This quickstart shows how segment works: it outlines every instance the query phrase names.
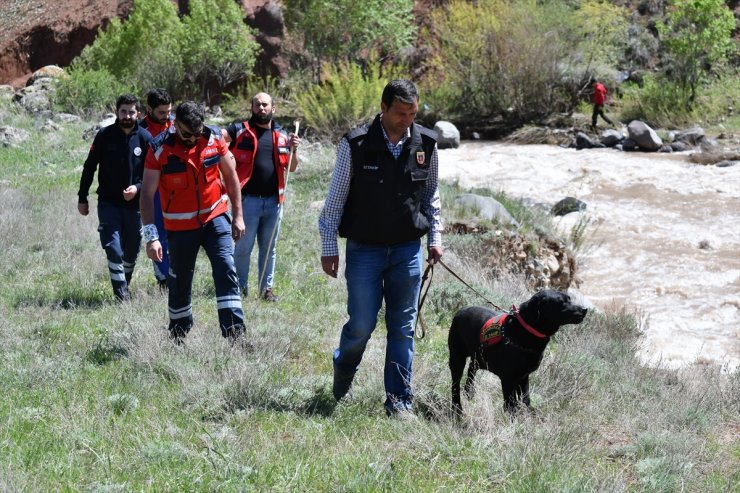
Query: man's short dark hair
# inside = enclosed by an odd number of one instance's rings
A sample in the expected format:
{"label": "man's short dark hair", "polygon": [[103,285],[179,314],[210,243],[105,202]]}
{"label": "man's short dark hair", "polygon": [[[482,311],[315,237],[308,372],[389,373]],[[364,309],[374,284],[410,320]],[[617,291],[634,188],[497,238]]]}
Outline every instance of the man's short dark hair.
{"label": "man's short dark hair", "polygon": [[161,88],[155,88],[150,90],[147,94],[147,105],[153,109],[161,105],[167,105],[172,103],[172,100],[169,94],[165,89]]}
{"label": "man's short dark hair", "polygon": [[185,101],[179,105],[176,110],[176,120],[183,123],[193,131],[199,129],[203,124],[205,116],[205,111],[202,105],[194,101]]}
{"label": "man's short dark hair", "polygon": [[123,104],[129,105],[135,105],[137,111],[141,109],[139,105],[140,105],[138,98],[132,94],[122,94],[117,98],[116,103],[116,113],[120,108]]}
{"label": "man's short dark hair", "polygon": [[418,103],[419,97],[416,87],[411,81],[404,79],[397,79],[389,82],[384,88],[381,99],[386,107],[390,107],[394,101],[398,100],[399,101],[406,104],[411,104]]}

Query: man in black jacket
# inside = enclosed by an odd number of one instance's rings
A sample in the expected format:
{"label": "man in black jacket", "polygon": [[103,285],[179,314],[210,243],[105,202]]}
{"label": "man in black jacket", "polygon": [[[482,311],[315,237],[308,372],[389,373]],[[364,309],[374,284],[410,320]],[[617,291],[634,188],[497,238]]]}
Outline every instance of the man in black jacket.
{"label": "man in black jacket", "polygon": [[131,93],[119,96],[116,102],[116,120],[114,124],[103,128],[96,134],[83,168],[78,195],[78,211],[84,216],[89,215],[88,193],[98,166],[98,210],[100,242],[106,254],[111,282],[116,299],[123,301],[130,299],[129,285],[140,247],[141,237],[138,193],[141,187],[144,161],[151,134],[137,123],[140,103]]}
{"label": "man in black jacket", "polygon": [[409,416],[412,404],[411,378],[414,347],[413,337],[423,261],[420,237],[427,235],[428,261],[437,262],[442,255],[436,133],[414,123],[419,99],[416,87],[409,80],[392,80],[384,89],[380,103],[381,112],[372,123],[356,128],[344,136],[338,146],[336,163],[329,192],[319,222],[322,245],[321,266],[326,275],[336,278],[339,262],[337,235],[347,238],[345,276],[347,280],[349,321],[344,325],[333,359],[334,372],[333,395],[340,400],[349,390],[368,341],[375,328],[381,304],[385,302],[385,321],[388,332],[384,376],[386,396],[385,407],[388,415]]}

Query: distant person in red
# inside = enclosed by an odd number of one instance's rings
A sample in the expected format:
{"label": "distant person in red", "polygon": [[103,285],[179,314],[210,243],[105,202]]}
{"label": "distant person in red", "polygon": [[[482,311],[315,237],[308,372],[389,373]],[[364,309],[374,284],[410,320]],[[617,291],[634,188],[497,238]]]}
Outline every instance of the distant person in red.
{"label": "distant person in red", "polygon": [[596,78],[592,77],[590,81],[590,85],[593,89],[593,100],[592,128],[596,130],[597,118],[599,115],[609,124],[613,126],[613,122],[605,115],[603,109],[606,99],[607,90],[604,85],[599,82]]}

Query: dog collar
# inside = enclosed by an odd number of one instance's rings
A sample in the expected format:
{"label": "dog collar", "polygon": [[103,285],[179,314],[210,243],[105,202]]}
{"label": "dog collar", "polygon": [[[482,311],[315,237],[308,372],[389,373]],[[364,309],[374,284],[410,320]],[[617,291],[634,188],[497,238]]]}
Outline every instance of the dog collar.
{"label": "dog collar", "polygon": [[535,336],[539,338],[546,338],[546,335],[538,331],[528,324],[525,321],[521,315],[516,305],[512,305],[513,314],[514,314],[521,325],[530,333]]}

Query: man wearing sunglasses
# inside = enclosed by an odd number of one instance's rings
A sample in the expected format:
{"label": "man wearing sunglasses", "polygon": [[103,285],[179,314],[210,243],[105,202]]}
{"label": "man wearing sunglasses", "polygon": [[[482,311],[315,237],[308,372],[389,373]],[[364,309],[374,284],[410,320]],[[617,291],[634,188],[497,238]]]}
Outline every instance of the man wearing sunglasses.
{"label": "man wearing sunglasses", "polygon": [[[193,325],[192,304],[192,287],[195,264],[199,250],[202,246],[210,260],[215,287],[218,316],[222,336],[245,346],[243,313],[233,254],[233,240],[239,240],[245,232],[240,193],[233,157],[218,127],[204,125],[204,109],[194,101],[185,101],[176,109],[175,133],[165,132],[152,141],[145,164],[141,201],[142,233],[149,258],[161,262],[162,248],[154,221],[153,202],[155,191],[159,190],[162,210],[169,248],[171,276],[168,295],[170,336],[176,344],[181,344]],[[229,201],[233,216],[229,216]]]}

